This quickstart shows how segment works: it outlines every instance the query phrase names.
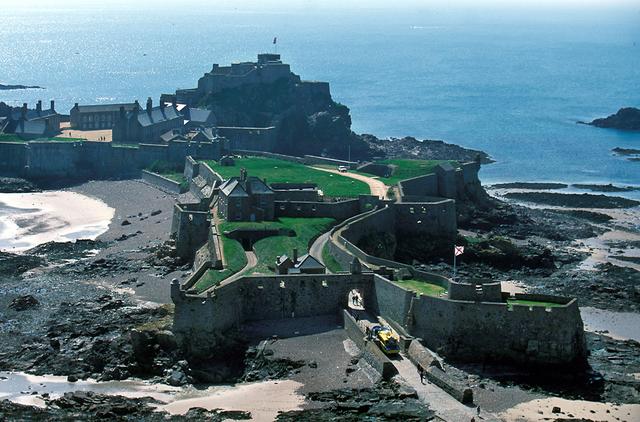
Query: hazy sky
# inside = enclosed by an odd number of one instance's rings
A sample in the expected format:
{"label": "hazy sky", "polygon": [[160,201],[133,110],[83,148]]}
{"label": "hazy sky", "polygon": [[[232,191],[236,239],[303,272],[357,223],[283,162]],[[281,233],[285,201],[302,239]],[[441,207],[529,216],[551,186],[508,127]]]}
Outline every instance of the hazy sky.
{"label": "hazy sky", "polygon": [[89,7],[109,8],[120,7],[143,7],[151,5],[166,8],[203,7],[214,8],[263,10],[267,9],[278,10],[309,8],[314,9],[390,9],[399,10],[405,8],[417,9],[448,8],[456,8],[460,7],[477,9],[498,6],[508,8],[574,8],[597,7],[601,8],[620,7],[631,7],[640,9],[640,0],[134,0],[23,0],[15,1],[3,0],[7,9],[42,7],[50,8]]}

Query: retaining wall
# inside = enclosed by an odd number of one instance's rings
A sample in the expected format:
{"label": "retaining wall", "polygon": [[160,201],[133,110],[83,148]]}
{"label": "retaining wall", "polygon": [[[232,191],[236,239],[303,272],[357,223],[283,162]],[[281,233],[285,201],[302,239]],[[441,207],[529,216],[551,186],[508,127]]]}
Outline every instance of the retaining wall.
{"label": "retaining wall", "polygon": [[17,176],[21,176],[24,174],[27,163],[27,150],[24,143],[0,143],[0,173],[4,175]]}
{"label": "retaining wall", "polygon": [[180,183],[167,178],[159,174],[145,170],[142,170],[142,179],[148,183],[153,185],[168,193],[177,194],[183,193]]}
{"label": "retaining wall", "polygon": [[343,325],[347,334],[356,345],[361,350],[363,358],[374,368],[381,374],[382,378],[386,380],[390,379],[398,373],[397,369],[389,359],[373,341],[368,341],[365,335],[359,327],[355,320],[346,310],[342,310]]}
{"label": "retaining wall", "polygon": [[356,162],[325,157],[310,155],[304,155],[304,163],[308,165],[321,164],[328,165],[341,166],[345,166],[351,169],[355,169],[359,164]]}

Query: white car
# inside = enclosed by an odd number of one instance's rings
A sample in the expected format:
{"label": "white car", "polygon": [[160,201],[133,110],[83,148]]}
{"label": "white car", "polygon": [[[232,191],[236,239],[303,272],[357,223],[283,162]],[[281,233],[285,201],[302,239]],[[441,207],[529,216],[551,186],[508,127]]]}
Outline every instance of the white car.
{"label": "white car", "polygon": [[338,171],[341,172],[346,172],[348,171],[348,167],[346,166],[338,166]]}

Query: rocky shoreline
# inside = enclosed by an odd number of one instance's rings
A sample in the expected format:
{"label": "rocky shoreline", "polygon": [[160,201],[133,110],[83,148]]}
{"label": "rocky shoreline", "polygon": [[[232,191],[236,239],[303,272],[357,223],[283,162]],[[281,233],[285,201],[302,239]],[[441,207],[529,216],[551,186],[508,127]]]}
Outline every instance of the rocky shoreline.
{"label": "rocky shoreline", "polygon": [[580,122],[579,123],[587,124],[601,128],[610,128],[631,131],[636,131],[640,130],[640,109],[632,107],[620,108],[616,113],[608,116],[609,117],[596,119],[588,123]]}
{"label": "rocky shoreline", "polygon": [[[313,405],[304,410],[281,413],[281,420],[348,419],[354,415],[381,419],[381,407],[389,408],[389,420],[423,420],[432,414],[408,392],[400,393],[385,385],[369,385],[358,357],[347,357],[338,365],[343,376],[334,375],[324,390],[318,388],[326,363],[290,350],[314,350],[299,347],[300,337],[272,342],[265,347],[256,345],[256,338],[270,339],[268,334],[230,337],[230,353],[236,357],[223,365],[204,365],[181,354],[171,333],[171,309],[167,292],[170,279],[188,276],[190,267],[171,257],[168,229],[173,198],[137,181],[90,182],[73,188],[77,192],[98,196],[118,210],[108,232],[95,241],[42,245],[22,255],[0,254],[3,293],[0,297],[0,340],[5,345],[0,356],[0,370],[19,370],[35,374],[55,374],[67,376],[70,381],[86,379],[113,380],[135,378],[177,386],[199,383],[244,382],[271,379],[295,379],[307,384],[303,392]],[[598,264],[597,271],[582,270],[580,265],[590,253],[575,246],[584,239],[592,239],[614,229],[621,222],[594,211],[532,209],[488,199],[486,207],[461,207],[462,217],[460,224],[468,248],[459,265],[460,277],[478,276],[519,281],[531,291],[580,297],[580,304],[611,310],[640,311],[637,270],[612,264]],[[588,337],[591,370],[577,378],[554,378],[544,372],[560,386],[563,379],[575,388],[558,389],[529,372],[492,371],[486,368],[450,366],[450,371],[457,371],[461,382],[471,383],[482,407],[498,412],[506,401],[512,405],[536,397],[557,394],[603,402],[640,403],[640,382],[631,375],[640,371],[640,344],[630,340],[624,341],[589,332]],[[45,410],[0,402],[0,414],[18,417],[83,418],[90,409],[154,419],[163,413],[145,414],[152,403],[143,400],[71,394]],[[221,420],[230,415],[195,409],[183,416],[166,416],[170,420],[193,420],[204,417]],[[448,273],[452,268],[444,259],[416,263],[436,272]],[[633,243],[611,243],[615,251],[635,247]],[[330,344],[343,344],[339,333],[334,333]]]}

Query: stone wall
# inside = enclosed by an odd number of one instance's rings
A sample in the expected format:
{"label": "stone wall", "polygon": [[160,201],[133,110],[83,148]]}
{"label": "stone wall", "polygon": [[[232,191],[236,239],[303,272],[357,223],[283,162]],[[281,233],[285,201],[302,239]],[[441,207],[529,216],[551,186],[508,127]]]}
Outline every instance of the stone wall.
{"label": "stone wall", "polygon": [[143,180],[148,183],[166,192],[174,194],[178,194],[183,193],[180,183],[162,176],[162,175],[145,170],[143,170],[141,175]]}
{"label": "stone wall", "polygon": [[141,169],[150,165],[155,161],[182,163],[188,155],[208,159],[219,159],[219,145],[201,143],[173,142],[166,145],[148,145],[142,144],[137,147],[118,146],[111,143],[87,141],[78,142],[32,141],[24,144],[8,143],[0,143],[0,173],[17,174],[33,179],[58,177],[81,178],[105,178],[138,176]]}
{"label": "stone wall", "polygon": [[275,217],[306,217],[304,218],[320,217],[333,218],[340,221],[360,213],[360,201],[356,199],[344,201],[336,202],[295,201],[275,201]]}
{"label": "stone wall", "polygon": [[521,306],[509,306],[505,303],[496,303],[457,301],[420,295],[413,301],[413,322],[409,328],[409,332],[416,337],[420,337],[425,345],[436,352],[454,360],[475,362],[490,361],[509,361],[517,363],[555,364],[570,364],[582,360],[585,355],[585,346],[582,320],[575,300],[561,307],[550,308]]}
{"label": "stone wall", "polygon": [[401,327],[406,326],[406,322],[409,315],[410,308],[412,299],[414,295],[412,292],[390,282],[379,275],[375,275],[374,278],[376,305],[377,314],[388,320],[391,320]]}
{"label": "stone wall", "polygon": [[191,259],[197,250],[205,244],[208,238],[209,216],[209,212],[189,209],[185,204],[174,204],[174,210],[171,231],[176,243],[177,255],[185,259]]}
{"label": "stone wall", "polygon": [[325,157],[310,155],[304,155],[304,163],[308,165],[314,165],[318,164],[338,166],[345,166],[351,169],[355,169],[359,163],[356,162]]}
{"label": "stone wall", "polygon": [[285,161],[296,162],[294,163],[304,164],[305,162],[303,158],[299,157],[264,151],[257,150],[243,149],[236,149],[234,148],[232,152],[235,154],[250,156],[254,156],[278,159]]}
{"label": "stone wall", "polygon": [[341,312],[343,319],[343,325],[346,332],[349,337],[357,346],[361,350],[363,358],[375,369],[380,373],[383,379],[390,379],[397,374],[397,370],[391,361],[373,341],[368,341],[365,335],[362,331],[353,317],[345,310]]}
{"label": "stone wall", "polygon": [[269,151],[275,150],[276,146],[276,127],[255,128],[241,127],[218,127],[218,133],[229,140],[231,150],[246,150]]}
{"label": "stone wall", "polygon": [[401,197],[408,196],[422,197],[425,196],[438,196],[438,182],[436,174],[430,174],[403,180],[398,183],[398,187],[401,193]]}
{"label": "stone wall", "polygon": [[0,143],[0,174],[14,176],[20,176],[24,174],[27,163],[27,150],[24,143]]}

